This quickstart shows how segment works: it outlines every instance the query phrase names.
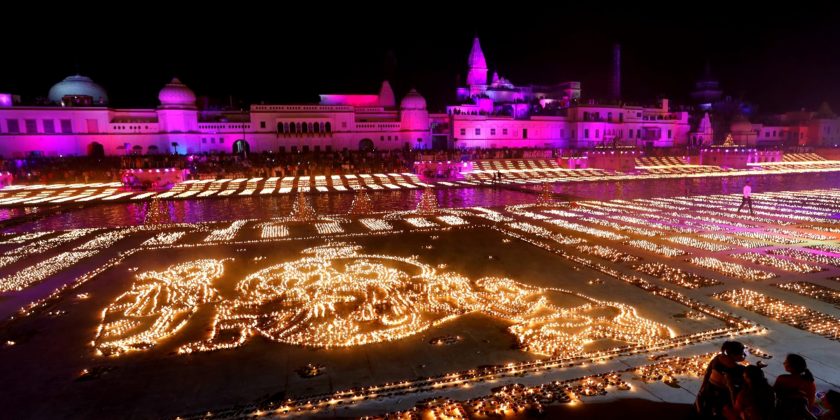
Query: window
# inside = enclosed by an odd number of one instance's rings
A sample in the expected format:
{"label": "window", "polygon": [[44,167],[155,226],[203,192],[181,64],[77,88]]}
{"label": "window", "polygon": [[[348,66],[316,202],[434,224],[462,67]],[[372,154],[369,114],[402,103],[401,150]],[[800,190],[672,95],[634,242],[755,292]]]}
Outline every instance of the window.
{"label": "window", "polygon": [[629,137],[631,140],[633,137],[633,131],[631,128],[629,131],[628,129]]}
{"label": "window", "polygon": [[265,129],[266,128],[266,124],[265,121],[260,121],[260,127],[261,129]]}
{"label": "window", "polygon": [[305,133],[304,134],[308,132],[308,123],[302,123],[301,126],[301,133]]}
{"label": "window", "polygon": [[523,128],[522,133],[522,137],[523,139],[527,139],[528,137],[528,132],[527,128]]}
{"label": "window", "polygon": [[285,127],[283,123],[281,122],[282,123],[277,123],[276,127],[279,134],[283,134],[285,131]]}
{"label": "window", "polygon": [[475,135],[477,135],[477,136],[481,134],[480,128],[475,128]]}
{"label": "window", "polygon": [[380,136],[380,141],[384,141],[384,136]]}
{"label": "window", "polygon": [[297,132],[296,125],[296,124],[292,122],[292,123],[289,124],[289,131],[291,134],[295,134]]}
{"label": "window", "polygon": [[38,132],[37,127],[37,121],[33,119],[26,119],[24,120],[25,124],[25,128],[27,133],[30,134],[34,134]]}
{"label": "window", "polygon": [[766,131],[768,132],[765,132],[765,137],[768,138],[770,137],[770,131]]}
{"label": "window", "polygon": [[55,127],[54,120],[50,119],[45,119],[47,120],[43,120],[43,122],[44,132],[47,133],[51,134],[55,133]]}
{"label": "window", "polygon": [[639,138],[643,137],[641,135],[641,129],[637,129],[636,133],[636,137]]}
{"label": "window", "polygon": [[465,136],[466,134],[466,130],[465,128],[461,128],[460,130],[460,134],[461,136]]}
{"label": "window", "polygon": [[587,127],[584,131],[584,138],[589,138],[589,130]]}
{"label": "window", "polygon": [[207,139],[206,138],[202,138],[202,143],[206,144],[207,143]]}
{"label": "window", "polygon": [[223,144],[224,142],[224,138],[220,138],[219,141],[220,144]]}
{"label": "window", "polygon": [[98,121],[95,119],[86,119],[87,133],[98,133]]}
{"label": "window", "polygon": [[324,126],[324,131],[328,133],[331,132],[331,124],[330,122],[326,122]]}
{"label": "window", "polygon": [[612,112],[608,112],[607,117],[608,121],[612,121]]}
{"label": "window", "polygon": [[316,133],[320,133],[320,123],[316,122],[314,123],[313,124],[313,132]]}
{"label": "window", "polygon": [[212,144],[215,144],[215,138],[210,137],[212,138],[210,138]]}
{"label": "window", "polygon": [[600,136],[600,131],[601,130],[597,129],[595,131],[595,138],[599,138]]}
{"label": "window", "polygon": [[7,119],[7,125],[8,133],[18,133],[20,132],[19,121],[16,119]]}
{"label": "window", "polygon": [[565,129],[561,128],[560,130],[560,134],[561,138],[565,137]]}
{"label": "window", "polygon": [[491,128],[490,131],[490,135],[495,136],[496,134],[496,130],[495,128]]}
{"label": "window", "polygon": [[669,139],[672,138],[672,130],[669,129],[668,132],[668,137]]}
{"label": "window", "polygon": [[502,130],[503,135],[508,135],[508,130],[507,128],[503,128],[503,132]]}

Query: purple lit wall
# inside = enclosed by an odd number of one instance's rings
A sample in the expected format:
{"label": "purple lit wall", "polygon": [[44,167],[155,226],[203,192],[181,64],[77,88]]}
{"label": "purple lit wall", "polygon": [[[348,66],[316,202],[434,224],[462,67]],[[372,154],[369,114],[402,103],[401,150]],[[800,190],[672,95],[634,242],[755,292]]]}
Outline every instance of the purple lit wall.
{"label": "purple lit wall", "polygon": [[322,94],[320,97],[320,104],[323,105],[346,106],[367,107],[374,107],[379,106],[379,95],[365,95],[343,94]]}

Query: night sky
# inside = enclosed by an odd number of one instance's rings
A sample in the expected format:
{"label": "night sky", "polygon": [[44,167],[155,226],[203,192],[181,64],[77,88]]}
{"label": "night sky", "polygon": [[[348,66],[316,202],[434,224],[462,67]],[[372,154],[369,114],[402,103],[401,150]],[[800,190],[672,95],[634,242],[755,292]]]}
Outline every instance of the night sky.
{"label": "night sky", "polygon": [[157,105],[157,91],[173,76],[177,76],[198,94],[225,99],[230,95],[248,103],[316,102],[318,93],[376,93],[383,78],[389,76],[399,99],[410,87],[416,87],[436,111],[451,99],[459,76],[465,79],[467,57],[474,34],[479,34],[491,72],[496,69],[515,84],[582,81],[584,97],[602,97],[607,90],[613,42],[622,43],[623,97],[630,101],[650,104],[663,95],[677,102],[685,100],[708,60],[725,93],[758,104],[760,113],[816,107],[825,99],[840,112],[840,15],[836,6],[805,6],[808,10],[781,9],[764,2],[754,8],[702,2],[675,3],[620,9],[606,3],[585,8],[564,6],[549,10],[542,7],[487,6],[479,13],[458,5],[419,3],[385,3],[376,10],[361,6],[339,9],[323,2],[311,9],[290,9],[279,3],[271,10],[251,5],[237,9],[235,2],[215,9],[205,4],[201,10],[137,3],[113,8],[114,17],[92,17],[90,11],[71,9],[4,22],[3,64],[0,68],[0,91],[23,95],[24,102],[46,94],[51,85],[77,71],[106,87],[115,107],[144,107]]}

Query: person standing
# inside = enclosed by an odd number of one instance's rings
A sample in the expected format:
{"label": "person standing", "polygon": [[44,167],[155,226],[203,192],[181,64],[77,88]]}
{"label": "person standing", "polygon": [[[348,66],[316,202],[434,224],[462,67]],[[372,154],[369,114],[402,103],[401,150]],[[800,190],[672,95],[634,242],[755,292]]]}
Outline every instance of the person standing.
{"label": "person standing", "polygon": [[740,213],[741,210],[746,203],[749,207],[750,215],[754,215],[751,200],[751,184],[749,180],[747,180],[743,188],[743,192],[742,201],[736,213]]}

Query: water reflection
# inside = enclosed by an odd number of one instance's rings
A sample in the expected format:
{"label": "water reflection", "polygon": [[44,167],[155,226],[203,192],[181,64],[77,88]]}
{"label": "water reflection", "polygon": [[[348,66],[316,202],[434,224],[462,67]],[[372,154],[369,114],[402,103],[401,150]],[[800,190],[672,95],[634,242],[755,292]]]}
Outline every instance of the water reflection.
{"label": "water reflection", "polygon": [[[740,193],[747,179],[751,181],[752,189],[754,193],[787,190],[796,190],[816,188],[832,188],[837,186],[840,181],[840,173],[813,173],[809,174],[784,174],[757,176],[719,177],[624,181],[611,181],[592,183],[558,183],[553,186],[555,192],[586,199],[629,199],[691,195],[724,194]],[[536,186],[531,188],[540,188]]]}
{"label": "water reflection", "polygon": [[[229,198],[165,201],[162,208],[173,222],[188,222],[223,221],[250,218],[257,219],[284,216],[290,214],[295,195],[273,195]],[[150,202],[138,203],[111,204],[66,211],[13,227],[10,231],[48,230],[93,227],[109,227],[138,225],[143,223]],[[444,207],[493,206],[534,202],[534,194],[498,188],[478,188],[474,189],[436,189],[439,206]],[[368,192],[377,211],[409,210],[416,208],[422,194],[421,189]],[[319,194],[311,196],[312,204],[319,214],[342,214],[349,210],[354,194],[350,193]]]}
{"label": "water reflection", "polygon": [[[711,178],[696,178],[626,181],[571,183],[560,183],[553,186],[555,192],[566,194],[578,199],[626,199],[704,194],[726,194],[740,192],[747,177]],[[164,206],[172,222],[186,222],[223,221],[250,218],[258,219],[289,215],[295,198],[294,194],[246,197],[166,201]],[[100,205],[74,210],[68,210],[10,228],[14,231],[48,230],[93,227],[129,226],[142,224],[150,202]],[[439,189],[436,193],[440,207],[497,206],[536,202],[536,194],[503,188],[483,187],[473,188]],[[755,192],[835,187],[840,178],[840,174],[818,173],[758,176],[750,177]],[[390,211],[415,209],[423,191],[419,190],[374,191],[368,192],[377,211]],[[342,214],[349,210],[354,193],[330,193],[310,196],[316,211],[323,214]],[[17,217],[33,210],[17,208],[13,209],[0,209],[0,217]],[[529,188],[539,191],[540,185],[528,185]]]}

